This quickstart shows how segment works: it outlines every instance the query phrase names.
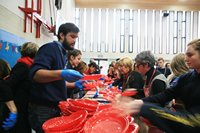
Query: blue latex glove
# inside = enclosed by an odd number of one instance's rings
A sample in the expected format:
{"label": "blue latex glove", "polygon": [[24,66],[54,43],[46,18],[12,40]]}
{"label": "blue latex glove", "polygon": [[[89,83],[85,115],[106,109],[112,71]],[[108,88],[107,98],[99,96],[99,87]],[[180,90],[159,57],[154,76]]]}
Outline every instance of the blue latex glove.
{"label": "blue latex glove", "polygon": [[98,80],[104,80],[106,79],[102,77]]}
{"label": "blue latex glove", "polygon": [[119,90],[122,90],[122,87],[118,87]]}
{"label": "blue latex glove", "polygon": [[66,70],[62,70],[61,73],[61,77],[65,80],[69,82],[74,82],[82,78],[84,76],[77,71],[70,69],[64,69]]}
{"label": "blue latex glove", "polygon": [[108,88],[108,89],[112,88],[113,85],[111,83]]}
{"label": "blue latex glove", "polygon": [[93,98],[97,98],[99,95],[99,90],[97,89],[95,94],[94,94]]}
{"label": "blue latex glove", "polygon": [[83,80],[79,80],[75,82],[75,86],[77,89],[78,87],[80,91],[82,91],[84,87],[84,85],[83,84],[87,82]]}
{"label": "blue latex glove", "polygon": [[8,119],[7,117],[6,119],[3,123],[2,126],[5,130],[9,130],[10,129],[15,125],[17,118],[17,113],[12,113],[12,111],[9,115]]}

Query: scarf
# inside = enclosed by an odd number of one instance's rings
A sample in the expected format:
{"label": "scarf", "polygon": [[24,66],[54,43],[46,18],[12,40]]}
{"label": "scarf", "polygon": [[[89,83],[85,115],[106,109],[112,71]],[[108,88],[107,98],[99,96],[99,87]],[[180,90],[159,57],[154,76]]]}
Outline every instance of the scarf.
{"label": "scarf", "polygon": [[32,59],[29,57],[23,57],[19,59],[16,61],[19,62],[26,64],[29,68],[33,63],[33,59]]}

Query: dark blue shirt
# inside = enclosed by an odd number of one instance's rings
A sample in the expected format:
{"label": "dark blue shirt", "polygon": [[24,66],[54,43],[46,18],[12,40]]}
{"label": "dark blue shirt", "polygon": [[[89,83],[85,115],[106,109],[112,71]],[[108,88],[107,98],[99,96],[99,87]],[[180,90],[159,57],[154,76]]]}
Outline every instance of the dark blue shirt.
{"label": "dark blue shirt", "polygon": [[[139,114],[143,117],[147,119],[154,125],[158,127],[167,133],[177,133],[181,132],[188,133],[188,132],[193,133],[200,133],[200,74],[198,73],[194,70],[194,71],[189,72],[179,77],[179,78],[176,83],[168,89],[167,89],[163,92],[159,94],[148,97],[142,100],[146,102],[145,103],[142,107]],[[184,103],[186,110],[182,111],[177,111],[175,112],[165,108],[161,108],[155,105],[147,103],[152,102],[162,104],[175,98],[179,98]]]}
{"label": "dark blue shirt", "polygon": [[[31,79],[32,79],[36,71],[40,69],[51,70],[57,70],[64,69],[66,65],[67,61],[67,53],[65,49],[63,48],[61,43],[54,41],[55,42],[48,43],[40,47],[30,71],[30,75]],[[30,100],[33,103],[44,105],[55,106],[57,106],[58,102],[62,100],[66,100],[67,96],[67,89],[64,80],[58,80],[56,81],[55,81],[47,83],[41,83],[33,82],[33,87],[31,90],[30,95],[31,93]]]}
{"label": "dark blue shirt", "polygon": [[[162,105],[167,102],[172,100],[173,99],[180,98],[181,101],[183,101],[187,111],[195,113],[196,112],[200,112],[200,74],[199,74],[194,70],[195,71],[191,71],[179,77],[179,79],[175,85],[171,86],[171,88],[167,89],[163,92],[157,95],[151,96],[143,99],[143,101],[148,102],[158,103],[161,105]],[[196,108],[197,106],[199,110],[195,109],[195,110],[192,109]]]}
{"label": "dark blue shirt", "polygon": [[171,74],[171,73],[170,69],[165,67],[166,68],[162,68],[158,67],[157,70],[163,74],[164,74],[166,78]]}

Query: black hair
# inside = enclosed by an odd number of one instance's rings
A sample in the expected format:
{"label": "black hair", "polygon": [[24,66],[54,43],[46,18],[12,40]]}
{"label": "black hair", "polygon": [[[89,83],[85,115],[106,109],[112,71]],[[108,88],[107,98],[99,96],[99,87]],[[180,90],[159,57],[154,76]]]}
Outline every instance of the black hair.
{"label": "black hair", "polygon": [[0,78],[2,79],[9,75],[10,73],[10,69],[9,65],[5,60],[1,59],[0,60]]}
{"label": "black hair", "polygon": [[75,24],[71,23],[67,23],[60,25],[60,26],[58,30],[58,35],[57,33],[58,40],[62,39],[60,37],[60,33],[64,33],[62,34],[65,35],[70,32],[78,33],[80,30],[79,29]]}
{"label": "black hair", "polygon": [[119,61],[120,59],[121,58],[117,58],[116,61]]}
{"label": "black hair", "polygon": [[99,68],[97,64],[94,62],[92,62],[87,66],[91,67],[91,66],[97,69]]}
{"label": "black hair", "polygon": [[69,50],[68,53],[68,58],[69,60],[71,56],[74,56],[75,57],[79,55],[82,55],[81,51],[77,49],[72,49],[74,50]]}

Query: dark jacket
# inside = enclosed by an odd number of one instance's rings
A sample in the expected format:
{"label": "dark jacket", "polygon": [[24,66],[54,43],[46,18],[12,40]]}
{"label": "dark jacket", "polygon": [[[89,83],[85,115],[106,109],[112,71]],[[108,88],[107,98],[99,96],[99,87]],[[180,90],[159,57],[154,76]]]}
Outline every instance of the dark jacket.
{"label": "dark jacket", "polygon": [[[44,45],[41,47],[40,48],[34,60],[34,62],[32,66],[30,71],[30,75],[31,79],[32,79],[36,71],[40,69],[53,70],[59,70],[64,69],[66,68],[67,58],[67,53],[65,49],[64,49],[59,42],[55,42],[48,43]],[[54,107],[57,107],[59,101],[66,100],[67,96],[67,90],[66,85],[64,80],[58,80],[56,81],[55,81],[47,83],[41,83],[33,82],[33,87],[31,90],[30,101],[31,103]]]}
{"label": "dark jacket", "polygon": [[3,121],[9,116],[9,110],[6,105],[5,102],[12,100],[13,100],[13,96],[11,88],[10,88],[6,85],[4,80],[2,79],[0,79],[0,132],[4,132],[4,130],[1,126]]}
{"label": "dark jacket", "polygon": [[26,108],[26,112],[29,100],[30,92],[31,86],[32,88],[31,82],[29,78],[29,71],[30,69],[26,64],[19,62],[12,68],[12,70],[8,79],[4,82],[8,83],[6,84],[12,88],[12,91],[15,103],[18,109],[21,109]]}
{"label": "dark jacket", "polygon": [[181,76],[180,77],[176,84],[170,88],[159,94],[145,98],[143,100],[146,104],[146,102],[157,103],[161,105],[165,104],[167,102],[172,100],[173,99],[180,98],[183,102],[185,106],[186,112],[178,112],[174,113],[171,111],[154,107],[154,105],[148,105],[144,104],[144,105],[141,109],[140,115],[144,116],[154,124],[163,130],[171,133],[184,132],[199,133],[200,131],[200,75],[196,71],[192,71],[185,74]]}
{"label": "dark jacket", "polygon": [[[151,89],[150,88],[151,92],[150,90],[150,95],[153,95],[161,92],[165,90],[167,86],[165,82],[161,80],[157,79],[156,79],[151,83],[151,77],[152,77],[152,79],[162,73],[160,73],[160,72],[156,70],[156,71],[154,75],[153,74],[154,72],[155,69],[153,67],[146,73],[146,77],[145,86],[149,86],[151,84]],[[153,76],[153,78],[152,76],[152,74]]]}
{"label": "dark jacket", "polygon": [[171,74],[171,73],[170,69],[165,67],[166,68],[162,68],[158,67],[157,70],[163,74],[164,74],[166,78]]}
{"label": "dark jacket", "polygon": [[136,96],[133,97],[136,98],[143,98],[144,96],[143,88],[144,84],[144,81],[141,74],[140,73],[136,71],[132,71],[128,76],[127,78],[124,78],[123,85],[123,90],[126,90],[128,88],[133,88],[137,89],[138,92]]}
{"label": "dark jacket", "polygon": [[0,79],[0,102],[4,103],[4,102],[8,101],[13,100],[13,96],[12,89],[8,86],[7,85],[3,79]]}
{"label": "dark jacket", "polygon": [[29,78],[29,70],[30,70],[29,66],[24,63],[20,62],[18,62],[12,69],[10,75],[6,81],[5,81],[8,87],[12,88],[13,98],[18,111],[17,123],[15,125],[10,132],[15,133],[19,132],[22,133],[31,133],[31,130],[28,118],[28,106],[30,94],[30,90],[32,86],[31,82]]}

